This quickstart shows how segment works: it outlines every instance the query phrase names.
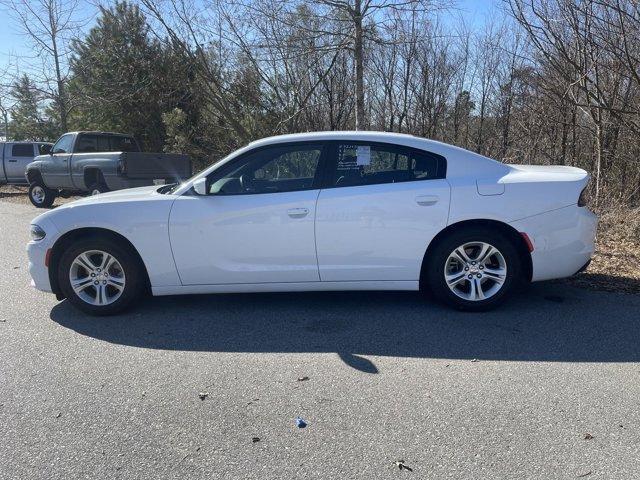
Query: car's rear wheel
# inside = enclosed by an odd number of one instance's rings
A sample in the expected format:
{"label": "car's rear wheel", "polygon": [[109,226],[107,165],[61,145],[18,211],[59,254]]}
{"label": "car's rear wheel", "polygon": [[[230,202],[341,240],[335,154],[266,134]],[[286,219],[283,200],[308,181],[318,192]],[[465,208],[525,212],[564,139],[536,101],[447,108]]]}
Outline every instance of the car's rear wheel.
{"label": "car's rear wheel", "polygon": [[28,194],[30,200],[33,205],[39,208],[47,208],[51,207],[56,197],[56,191],[48,188],[40,181],[36,181],[29,185],[29,190]]}
{"label": "car's rear wheel", "polygon": [[470,228],[463,231],[455,232],[438,242],[428,258],[423,276],[423,280],[436,298],[460,310],[480,311],[489,310],[498,306],[509,297],[521,276],[521,263],[517,249],[510,238],[498,232],[482,228]]}
{"label": "car's rear wheel", "polygon": [[75,306],[84,312],[93,315],[110,315],[118,313],[130,306],[141,294],[143,285],[143,275],[137,258],[129,249],[114,241],[106,239],[85,239],[74,244],[65,251],[59,263],[58,274],[58,281],[61,289],[66,298]]}

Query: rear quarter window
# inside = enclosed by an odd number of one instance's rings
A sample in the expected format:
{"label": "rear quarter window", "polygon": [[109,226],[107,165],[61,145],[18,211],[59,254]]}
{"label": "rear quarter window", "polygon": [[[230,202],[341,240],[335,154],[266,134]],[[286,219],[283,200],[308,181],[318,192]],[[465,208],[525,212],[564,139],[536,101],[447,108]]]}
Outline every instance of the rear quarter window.
{"label": "rear quarter window", "polygon": [[117,152],[138,152],[139,150],[138,146],[136,142],[132,137],[120,136],[110,136],[110,151]]}

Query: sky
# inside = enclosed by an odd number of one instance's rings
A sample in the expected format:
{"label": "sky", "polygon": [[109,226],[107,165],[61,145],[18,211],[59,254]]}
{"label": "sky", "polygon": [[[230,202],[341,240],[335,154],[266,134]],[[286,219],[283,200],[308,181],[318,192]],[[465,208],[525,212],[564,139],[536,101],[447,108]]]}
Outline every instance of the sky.
{"label": "sky", "polygon": [[[25,36],[21,34],[18,26],[3,7],[0,7],[0,74],[9,66],[16,63],[16,57],[28,56],[33,52]],[[500,4],[502,0],[454,0],[458,8],[458,13],[465,16],[472,26],[478,27],[491,18],[492,11]],[[78,16],[86,20],[88,30],[95,17],[96,8],[93,0],[80,0]]]}

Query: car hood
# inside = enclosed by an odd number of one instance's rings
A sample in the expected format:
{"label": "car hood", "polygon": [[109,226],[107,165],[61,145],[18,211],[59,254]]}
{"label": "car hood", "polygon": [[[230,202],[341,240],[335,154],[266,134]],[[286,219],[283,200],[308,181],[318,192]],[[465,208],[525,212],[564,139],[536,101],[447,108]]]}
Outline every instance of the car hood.
{"label": "car hood", "polygon": [[160,187],[156,185],[148,186],[114,191],[86,197],[63,205],[59,208],[71,207],[81,205],[99,204],[103,203],[118,202],[136,201],[140,200],[144,197],[152,197],[160,194],[157,191]]}

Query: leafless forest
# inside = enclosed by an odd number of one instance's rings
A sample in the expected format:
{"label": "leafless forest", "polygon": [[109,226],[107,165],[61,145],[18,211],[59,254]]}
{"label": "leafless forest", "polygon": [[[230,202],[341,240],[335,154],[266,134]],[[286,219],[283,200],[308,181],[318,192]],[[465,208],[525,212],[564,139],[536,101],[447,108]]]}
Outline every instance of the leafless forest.
{"label": "leafless forest", "polygon": [[[78,5],[52,0],[3,1],[23,27],[35,17],[42,17],[43,32],[32,32],[40,64],[48,65],[47,75],[31,66],[29,82],[37,92],[38,121],[54,123],[52,131],[94,128],[128,130],[142,138],[149,147],[191,153],[201,164],[216,160],[236,146],[266,135],[315,130],[364,129],[402,132],[445,141],[506,162],[579,166],[593,173],[592,198],[601,205],[616,204],[640,205],[640,6],[636,0],[502,0],[494,18],[479,27],[452,3],[434,0],[244,0],[226,1],[154,0],[103,5],[95,25],[88,33],[74,25],[69,12]],[[18,133],[22,105],[16,98],[16,79],[2,98],[3,110],[9,114],[8,129]]]}

